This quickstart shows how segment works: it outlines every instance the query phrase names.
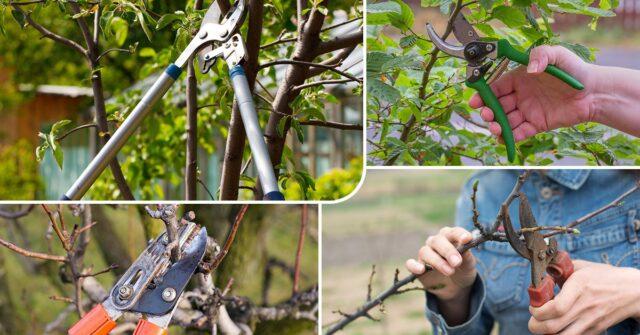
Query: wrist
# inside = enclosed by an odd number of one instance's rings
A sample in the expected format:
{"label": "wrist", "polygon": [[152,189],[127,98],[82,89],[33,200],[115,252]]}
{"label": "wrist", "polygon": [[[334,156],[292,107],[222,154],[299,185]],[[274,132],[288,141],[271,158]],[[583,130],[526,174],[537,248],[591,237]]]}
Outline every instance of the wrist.
{"label": "wrist", "polygon": [[614,104],[616,103],[615,90],[612,86],[614,82],[608,78],[607,71],[601,66],[593,64],[589,64],[590,68],[588,71],[593,74],[593,85],[589,93],[590,99],[588,117],[588,122],[595,122],[603,124],[607,124],[610,119],[609,112],[615,109]]}

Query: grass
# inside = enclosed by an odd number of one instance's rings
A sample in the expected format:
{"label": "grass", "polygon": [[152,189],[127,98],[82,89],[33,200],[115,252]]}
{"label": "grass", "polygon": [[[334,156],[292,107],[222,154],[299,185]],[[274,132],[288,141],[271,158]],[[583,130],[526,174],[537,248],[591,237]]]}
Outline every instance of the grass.
{"label": "grass", "polygon": [[470,174],[470,170],[457,171],[453,173],[435,170],[427,172],[415,170],[398,171],[376,170],[369,170],[366,177],[367,181],[357,194],[347,201],[339,204],[325,207],[323,214],[323,236],[335,237],[348,236],[352,234],[360,234],[369,232],[382,233],[400,229],[424,230],[426,224],[434,227],[452,224],[456,198],[463,182]]}

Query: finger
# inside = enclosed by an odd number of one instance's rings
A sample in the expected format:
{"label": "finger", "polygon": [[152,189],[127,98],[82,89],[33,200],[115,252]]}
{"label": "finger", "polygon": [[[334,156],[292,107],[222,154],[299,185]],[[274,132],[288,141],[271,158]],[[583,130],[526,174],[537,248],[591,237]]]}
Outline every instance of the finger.
{"label": "finger", "polygon": [[460,254],[450,240],[448,240],[445,236],[441,235],[436,235],[432,241],[431,246],[435,252],[436,252],[444,258],[452,268],[459,266],[462,262],[462,258]]}
{"label": "finger", "polygon": [[568,326],[558,333],[558,335],[576,335],[599,334],[599,332],[594,332],[595,329],[590,329],[590,322],[584,318],[580,318],[568,325]]}
{"label": "finger", "polygon": [[476,93],[470,98],[469,102],[469,106],[472,108],[476,109],[481,107],[484,106],[484,103],[478,93]]}
{"label": "finger", "polygon": [[489,128],[490,133],[496,136],[500,136],[502,132],[501,126],[496,122],[490,122],[489,125],[488,130]]}
{"label": "finger", "polygon": [[419,255],[419,261],[430,265],[436,270],[442,274],[446,276],[451,276],[455,271],[441,255],[436,252],[429,246],[425,246],[421,248]]}
{"label": "finger", "polygon": [[516,94],[512,93],[504,96],[499,99],[499,101],[503,109],[507,114],[515,109],[516,109],[516,105],[517,99]]}
{"label": "finger", "polygon": [[425,273],[426,269],[426,268],[424,264],[414,259],[408,259],[405,263],[405,265],[408,271],[413,274],[419,276]]}
{"label": "finger", "polygon": [[493,111],[489,108],[487,107],[485,107],[481,109],[481,113],[480,114],[482,119],[486,122],[490,122],[494,120],[494,115]]}
{"label": "finger", "polygon": [[514,129],[521,125],[524,121],[525,120],[524,115],[520,110],[517,109],[512,111],[507,115],[508,122],[512,129]]}
{"label": "finger", "polygon": [[515,141],[517,142],[522,141],[537,134],[537,131],[533,125],[528,122],[522,122],[518,127],[513,129],[513,133]]}
{"label": "finger", "polygon": [[446,227],[441,230],[441,232],[447,239],[455,244],[460,245],[467,243],[473,239],[472,234],[464,228],[458,227]]}
{"label": "finger", "polygon": [[528,327],[531,332],[535,334],[557,334],[562,331],[574,322],[574,320],[567,318],[558,319],[554,319],[543,321],[538,320],[533,317],[529,319]]}
{"label": "finger", "polygon": [[529,63],[527,67],[527,72],[533,74],[542,73],[549,64],[555,65],[561,68],[564,67],[565,63],[577,57],[577,56],[567,49],[560,46],[555,46],[543,45],[532,49],[530,55]]}
{"label": "finger", "polygon": [[530,307],[531,316],[540,321],[544,321],[559,318],[570,313],[572,315],[581,310],[580,306],[577,302],[582,293],[581,284],[577,277],[570,277],[565,283],[557,296],[552,300],[539,307]]}

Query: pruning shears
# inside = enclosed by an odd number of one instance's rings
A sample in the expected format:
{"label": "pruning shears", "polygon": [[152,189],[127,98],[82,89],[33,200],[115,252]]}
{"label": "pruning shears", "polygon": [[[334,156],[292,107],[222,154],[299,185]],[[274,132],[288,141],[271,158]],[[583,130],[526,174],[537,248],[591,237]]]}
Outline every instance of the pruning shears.
{"label": "pruning shears", "polygon": [[247,51],[241,35],[237,33],[241,26],[246,15],[245,0],[237,0],[224,16],[218,1],[215,0],[208,9],[197,33],[173,64],[169,65],[145,94],[126,119],[61,199],[66,200],[78,200],[83,196],[121,149],[153,107],[166,93],[171,86],[179,77],[183,69],[197,52],[201,71],[206,74],[217,59],[223,59],[228,65],[230,78],[250,146],[254,163],[265,195],[264,200],[285,200],[279,189],[274,170],[258,120],[256,109],[242,64],[245,60]]}
{"label": "pruning shears", "polygon": [[519,217],[523,238],[515,231],[506,209],[502,222],[508,242],[519,255],[529,260],[531,267],[531,284],[528,290],[531,306],[538,308],[554,298],[554,288],[556,284],[561,288],[566,281],[574,272],[573,264],[568,252],[558,250],[557,240],[553,237],[544,237],[540,231],[536,230],[537,224],[532,212],[530,204],[526,196],[521,191],[518,195],[520,200],[519,211]]}
{"label": "pruning shears", "polygon": [[[141,314],[140,318],[133,335],[166,335],[168,326],[177,307],[179,298],[204,257],[207,241],[207,232],[205,227],[200,228],[193,221],[181,226],[178,232],[177,243],[169,243],[166,232],[151,242],[138,258],[127,270],[112,288],[109,295],[105,301],[97,305],[72,327],[68,330],[68,335],[107,335],[116,325],[116,320],[126,312]],[[172,263],[170,257],[172,247],[179,248],[179,259]]]}
{"label": "pruning shears", "polygon": [[[426,25],[427,32],[431,40],[438,49],[451,56],[466,60],[468,64],[466,71],[466,85],[476,90],[484,102],[493,112],[496,121],[500,124],[509,162],[514,162],[516,152],[514,136],[505,113],[499,101],[488,84],[484,76],[490,69],[496,59],[504,57],[523,65],[529,65],[529,52],[524,53],[513,47],[506,39],[492,40],[481,38],[461,12],[454,18],[452,31],[455,37],[463,45],[453,45],[446,42],[438,35],[430,24]],[[584,85],[568,73],[552,65],[548,65],[544,71],[561,80],[576,90],[584,90]]]}

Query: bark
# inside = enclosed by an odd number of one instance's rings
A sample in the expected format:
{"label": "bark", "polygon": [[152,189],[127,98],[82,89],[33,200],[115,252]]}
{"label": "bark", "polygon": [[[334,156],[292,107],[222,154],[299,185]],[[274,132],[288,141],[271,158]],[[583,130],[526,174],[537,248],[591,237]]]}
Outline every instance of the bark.
{"label": "bark", "polygon": [[[186,145],[185,189],[185,200],[196,200],[197,196],[197,117],[198,113],[197,98],[197,82],[193,58],[187,64],[186,106],[187,112],[187,127],[186,132],[187,136]],[[197,0],[194,4],[194,9],[198,10],[202,9],[202,0]]]}
{"label": "bark", "polygon": [[[229,134],[227,138],[220,185],[220,200],[238,200],[239,186],[246,135],[237,104],[234,102],[229,128]],[[262,0],[249,0],[249,18],[247,38],[246,43],[248,59],[244,66],[245,71],[250,89],[253,92],[259,64],[258,59],[263,23],[263,7],[264,5]]]}
{"label": "bark", "polygon": [[[299,90],[294,89],[301,85],[309,78],[322,72],[318,70],[310,70],[310,65],[305,63],[310,63],[324,52],[332,51],[336,48],[343,47],[343,51],[331,58],[331,62],[323,65],[334,65],[342,61],[351,53],[346,50],[352,50],[357,44],[362,42],[362,32],[351,34],[325,42],[321,40],[320,35],[325,17],[320,11],[312,10],[308,18],[303,24],[302,34],[296,43],[291,59],[296,63],[291,63],[286,70],[285,77],[276,94],[272,106],[274,112],[270,114],[269,120],[265,132],[270,156],[274,166],[278,166],[281,162],[282,154],[290,124],[288,119],[285,125],[282,135],[278,134],[278,124],[283,117],[294,114],[290,104],[299,94]],[[325,0],[318,5],[327,7],[329,0]]]}

